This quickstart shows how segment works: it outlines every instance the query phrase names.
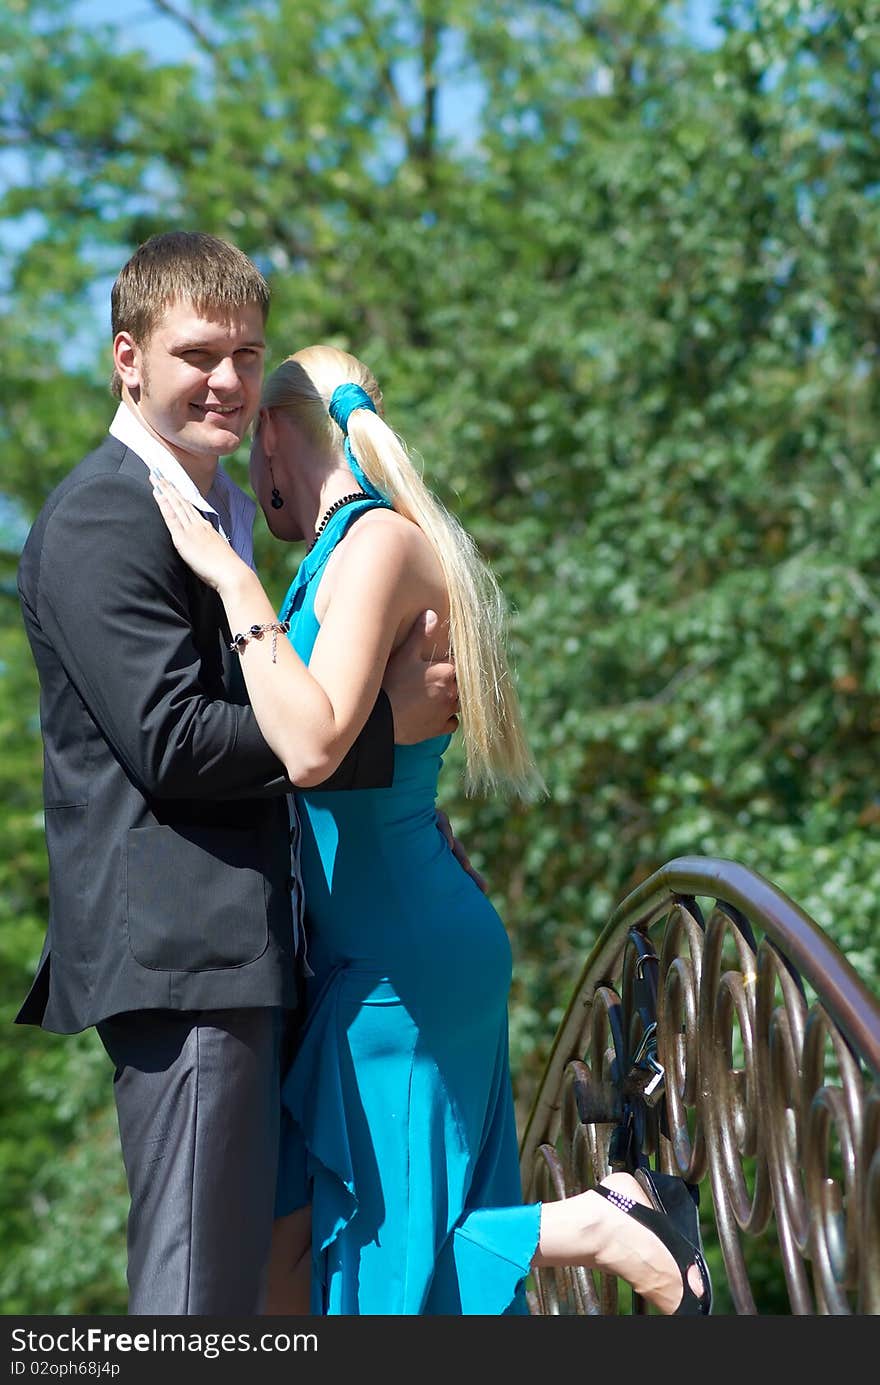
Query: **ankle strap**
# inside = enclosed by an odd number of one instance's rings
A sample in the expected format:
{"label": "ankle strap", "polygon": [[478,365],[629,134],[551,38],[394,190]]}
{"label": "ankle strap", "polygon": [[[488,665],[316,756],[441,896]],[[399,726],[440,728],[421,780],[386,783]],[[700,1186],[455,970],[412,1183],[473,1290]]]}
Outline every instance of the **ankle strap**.
{"label": "ankle strap", "polygon": [[617,1190],[598,1183],[592,1190],[608,1200],[615,1206],[621,1210],[628,1213],[638,1205],[635,1199],[630,1198],[621,1193]]}

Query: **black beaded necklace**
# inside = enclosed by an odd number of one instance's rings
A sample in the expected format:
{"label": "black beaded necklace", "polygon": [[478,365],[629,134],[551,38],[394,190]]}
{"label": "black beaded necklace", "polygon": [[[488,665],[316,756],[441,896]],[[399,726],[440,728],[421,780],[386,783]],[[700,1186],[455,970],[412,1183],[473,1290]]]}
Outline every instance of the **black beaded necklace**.
{"label": "black beaded necklace", "polygon": [[341,508],[356,501],[367,498],[366,492],[359,491],[344,495],[331,504],[325,512],[315,530],[314,537],[310,543],[307,551],[311,552],[332,516]]}

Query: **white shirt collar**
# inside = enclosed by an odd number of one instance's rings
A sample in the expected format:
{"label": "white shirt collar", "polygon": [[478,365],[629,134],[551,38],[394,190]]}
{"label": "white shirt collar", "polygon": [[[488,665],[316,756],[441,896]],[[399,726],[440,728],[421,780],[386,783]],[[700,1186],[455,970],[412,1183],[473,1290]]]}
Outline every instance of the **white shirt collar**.
{"label": "white shirt collar", "polygon": [[169,450],[145,426],[133,411],[124,403],[120,403],[109,429],[110,434],[131,449],[146,465],[174,484],[183,496],[204,513],[216,517],[220,531],[238,550],[245,541],[245,534],[252,530],[257,505],[231,479],[219,466],[212,487],[220,499],[226,501],[234,531],[238,526],[235,521],[240,518],[243,534],[227,534],[223,520],[218,512],[201,493],[189,475]]}

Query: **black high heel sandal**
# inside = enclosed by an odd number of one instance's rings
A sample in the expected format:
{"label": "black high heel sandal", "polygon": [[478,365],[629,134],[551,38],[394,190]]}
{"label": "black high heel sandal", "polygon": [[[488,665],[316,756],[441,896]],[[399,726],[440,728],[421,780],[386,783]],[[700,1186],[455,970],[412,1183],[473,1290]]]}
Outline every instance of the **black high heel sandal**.
{"label": "black high heel sandal", "polygon": [[[599,1184],[592,1189],[653,1232],[672,1255],[680,1272],[682,1283],[682,1299],[672,1315],[707,1315],[711,1312],[712,1298],[711,1279],[704,1259],[698,1212],[699,1190],[678,1177],[657,1172],[647,1168],[637,1168],[633,1176],[651,1200],[650,1208],[627,1197],[615,1189]],[[695,1294],[688,1281],[687,1272],[695,1263],[705,1286],[700,1294]]]}

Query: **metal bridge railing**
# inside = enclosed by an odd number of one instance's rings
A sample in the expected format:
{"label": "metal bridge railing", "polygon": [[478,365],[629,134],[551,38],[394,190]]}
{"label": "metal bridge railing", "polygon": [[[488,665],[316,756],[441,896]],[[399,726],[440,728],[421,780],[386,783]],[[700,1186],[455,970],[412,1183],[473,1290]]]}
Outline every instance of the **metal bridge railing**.
{"label": "metal bridge railing", "polygon": [[[716,1241],[735,1314],[759,1314],[762,1310],[749,1276],[749,1242],[772,1244],[791,1314],[880,1314],[880,1004],[820,927],[768,881],[736,862],[684,856],[666,864],[621,902],[592,950],[556,1036],[520,1145],[525,1199],[556,1199],[584,1190],[612,1171],[646,1163],[700,1185],[706,1247]],[[532,1313],[614,1314],[620,1312],[623,1288],[636,1313],[647,1312],[646,1304],[617,1281],[582,1269],[535,1270],[529,1298]]]}

